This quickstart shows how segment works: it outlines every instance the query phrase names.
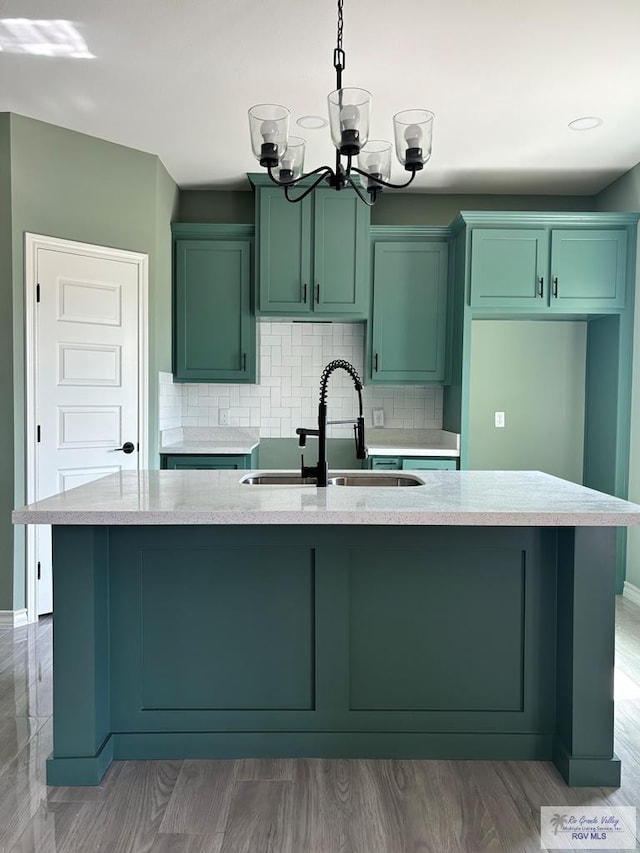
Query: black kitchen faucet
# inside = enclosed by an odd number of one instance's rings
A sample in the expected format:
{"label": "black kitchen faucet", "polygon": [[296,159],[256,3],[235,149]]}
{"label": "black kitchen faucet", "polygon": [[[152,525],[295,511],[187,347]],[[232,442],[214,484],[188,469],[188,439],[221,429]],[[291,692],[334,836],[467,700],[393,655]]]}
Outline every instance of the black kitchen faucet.
{"label": "black kitchen faucet", "polygon": [[[305,447],[307,436],[318,436],[318,461],[316,467],[304,466],[304,455],[301,456],[301,474],[303,478],[316,478],[318,487],[326,487],[328,478],[327,445],[326,427],[331,424],[353,424],[356,446],[356,455],[358,459],[366,459],[364,423],[362,395],[362,383],[358,373],[350,363],[342,359],[336,359],[327,364],[323,371],[320,382],[320,395],[318,413],[318,429],[297,428],[296,433],[299,437],[299,447]],[[328,379],[336,369],[343,369],[349,374],[353,381],[358,396],[359,406],[359,415],[356,421],[348,420],[327,421],[327,409],[326,400]]]}

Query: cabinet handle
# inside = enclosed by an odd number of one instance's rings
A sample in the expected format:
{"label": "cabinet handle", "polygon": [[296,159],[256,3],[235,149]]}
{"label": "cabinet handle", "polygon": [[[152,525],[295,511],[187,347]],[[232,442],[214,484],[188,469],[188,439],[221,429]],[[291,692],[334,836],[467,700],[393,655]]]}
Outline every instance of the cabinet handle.
{"label": "cabinet handle", "polygon": [[245,351],[242,355],[242,371],[245,372],[247,368],[247,354]]}
{"label": "cabinet handle", "polygon": [[319,304],[320,300],[320,286],[318,282],[315,287],[315,298],[316,304]]}
{"label": "cabinet handle", "polygon": [[539,276],[539,285],[538,296],[542,298],[544,294],[544,280],[543,276]]}
{"label": "cabinet handle", "polygon": [[304,283],[303,286],[303,303],[306,304],[307,302],[307,283]]}
{"label": "cabinet handle", "polygon": [[554,276],[553,281],[553,294],[554,298],[557,298],[558,294],[558,278]]}
{"label": "cabinet handle", "polygon": [[374,368],[375,372],[378,372],[378,353],[376,352],[374,356]]}

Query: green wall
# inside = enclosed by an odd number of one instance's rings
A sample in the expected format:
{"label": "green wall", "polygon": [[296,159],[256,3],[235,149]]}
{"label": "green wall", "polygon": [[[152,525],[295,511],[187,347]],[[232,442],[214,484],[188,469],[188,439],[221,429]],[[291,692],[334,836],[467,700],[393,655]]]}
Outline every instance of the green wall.
{"label": "green wall", "polygon": [[391,191],[383,194],[372,210],[371,221],[373,225],[390,225],[394,224],[448,226],[461,210],[487,210],[508,211],[529,210],[552,211],[586,211],[593,210],[593,198],[589,196],[572,196],[479,194],[399,193]]}
{"label": "green wall", "polygon": [[[470,403],[470,465],[471,469],[538,470],[581,483],[583,462],[586,343],[586,323],[557,321],[501,321],[477,320],[472,323]],[[495,411],[505,411],[505,428],[494,427]]]}
{"label": "green wall", "polygon": [[180,190],[178,221],[185,222],[230,223],[247,224],[255,224],[255,203],[254,194],[250,189],[246,191],[224,191]]}
{"label": "green wall", "polygon": [[[592,196],[571,196],[479,194],[402,193],[390,191],[383,194],[371,211],[371,224],[376,225],[423,225],[448,226],[461,210],[498,210],[589,211],[594,209],[594,201]],[[190,222],[255,223],[254,196],[252,191],[229,191],[181,190],[178,215],[179,221]]]}
{"label": "green wall", "polygon": [[9,518],[13,505],[14,456],[13,452],[14,430],[12,406],[7,404],[13,397],[13,366],[12,319],[13,305],[11,271],[11,232],[10,125],[8,114],[0,114],[0,399],[4,402],[0,409],[0,446],[4,449],[0,456],[0,610],[12,609],[12,576],[14,531]]}
{"label": "green wall", "polygon": [[[640,503],[640,299],[636,298],[635,302],[633,364],[633,384],[631,410],[630,464],[629,469],[629,500]],[[597,209],[603,211],[640,212],[640,163],[600,193],[596,199]],[[630,527],[628,532],[626,580],[640,590],[640,527]],[[640,284],[640,255],[636,277],[636,292]]]}
{"label": "green wall", "polygon": [[[14,388],[8,408],[13,409],[15,482],[11,505],[24,503],[24,346],[23,279],[24,233],[28,232],[147,253],[149,257],[149,357],[151,465],[157,464],[157,371],[170,367],[170,220],[177,207],[177,187],[155,155],[141,152],[21,116],[3,114],[3,121],[10,124],[11,211],[12,248]],[[18,609],[25,606],[24,559],[24,531],[18,527],[12,578],[11,562],[0,564],[0,609]],[[3,293],[3,306],[11,304],[11,292]],[[1,162],[7,162],[7,152],[0,151]]]}

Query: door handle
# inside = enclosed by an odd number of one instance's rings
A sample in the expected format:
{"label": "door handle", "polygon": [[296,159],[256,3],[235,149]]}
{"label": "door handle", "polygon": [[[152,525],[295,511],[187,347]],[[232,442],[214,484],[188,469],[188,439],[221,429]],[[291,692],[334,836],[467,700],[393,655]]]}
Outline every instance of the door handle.
{"label": "door handle", "polygon": [[130,454],[134,452],[135,446],[133,442],[125,442],[122,447],[112,449],[113,452],[117,451],[121,451],[126,454]]}

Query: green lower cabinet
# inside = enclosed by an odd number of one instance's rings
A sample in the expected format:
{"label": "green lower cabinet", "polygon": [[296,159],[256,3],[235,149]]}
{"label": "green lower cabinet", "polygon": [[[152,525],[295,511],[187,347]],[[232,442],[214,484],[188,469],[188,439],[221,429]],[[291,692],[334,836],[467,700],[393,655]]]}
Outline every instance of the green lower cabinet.
{"label": "green lower cabinet", "polygon": [[374,245],[371,359],[369,374],[373,383],[419,383],[440,382],[445,379],[445,363],[447,316],[447,268],[448,248],[445,242],[381,242]]}
{"label": "green lower cabinet", "polygon": [[399,457],[371,456],[368,460],[368,467],[373,470],[457,470],[458,466],[458,462],[457,458],[420,457]]}
{"label": "green lower cabinet", "polygon": [[161,454],[161,469],[180,469],[184,470],[197,469],[232,470],[250,469],[257,466],[257,450],[252,453],[244,455],[222,455]]}
{"label": "green lower cabinet", "polygon": [[435,458],[425,457],[421,458],[405,457],[402,461],[402,470],[457,470],[458,464],[456,458]]}
{"label": "green lower cabinet", "polygon": [[202,382],[255,383],[256,340],[255,317],[251,309],[252,262],[253,242],[251,238],[241,239],[176,239],[175,244],[174,308],[174,379],[183,382]]}

